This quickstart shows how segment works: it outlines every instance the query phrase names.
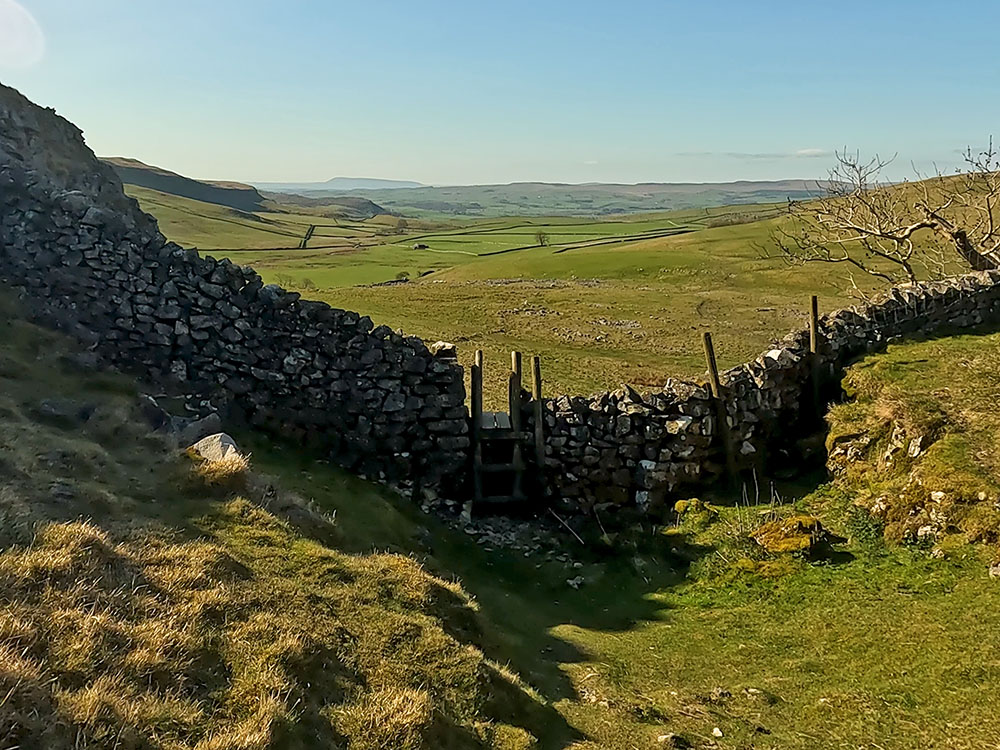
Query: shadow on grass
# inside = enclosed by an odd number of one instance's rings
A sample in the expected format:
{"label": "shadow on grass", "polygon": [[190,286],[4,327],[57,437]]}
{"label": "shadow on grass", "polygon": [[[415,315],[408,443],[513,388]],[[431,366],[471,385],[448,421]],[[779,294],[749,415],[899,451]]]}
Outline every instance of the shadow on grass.
{"label": "shadow on grass", "polygon": [[[588,661],[593,657],[552,631],[566,626],[595,631],[624,632],[644,622],[666,619],[667,606],[653,596],[684,582],[689,566],[712,549],[687,543],[683,536],[647,533],[628,539],[627,552],[587,541],[586,546],[567,532],[564,547],[569,563],[509,550],[485,550],[469,536],[420,511],[413,503],[322,463],[311,462],[293,450],[261,444],[252,447],[257,468],[280,476],[282,485],[335,514],[340,549],[347,553],[394,552],[418,558],[430,572],[444,579],[456,578],[478,604],[478,611],[471,610],[460,596],[443,586],[436,587],[432,610],[447,632],[459,642],[477,646],[492,662],[509,665],[545,699],[532,705],[498,693],[499,706],[491,706],[494,716],[527,729],[539,739],[541,748],[562,748],[585,738],[553,707],[557,701],[580,699],[563,665]],[[579,577],[585,579],[578,588],[569,583]]]}

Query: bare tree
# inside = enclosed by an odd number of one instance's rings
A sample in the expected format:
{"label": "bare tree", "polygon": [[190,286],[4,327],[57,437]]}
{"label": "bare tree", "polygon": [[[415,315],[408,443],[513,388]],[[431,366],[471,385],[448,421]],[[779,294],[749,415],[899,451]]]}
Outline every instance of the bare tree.
{"label": "bare tree", "polygon": [[841,263],[893,284],[943,276],[958,261],[961,266],[977,270],[1000,269],[1000,215],[996,215],[1000,196],[1000,160],[991,138],[987,148],[977,154],[970,149],[965,152],[966,168],[953,175],[937,175],[927,180],[891,184],[883,178],[883,171],[893,161],[877,157],[865,161],[858,153],[839,152],[823,196],[813,200],[789,203],[789,213],[795,219],[780,226],[771,239],[786,260],[796,264],[814,262]]}
{"label": "bare tree", "polygon": [[549,245],[549,234],[539,229],[536,233],[535,237],[537,245],[541,247]]}

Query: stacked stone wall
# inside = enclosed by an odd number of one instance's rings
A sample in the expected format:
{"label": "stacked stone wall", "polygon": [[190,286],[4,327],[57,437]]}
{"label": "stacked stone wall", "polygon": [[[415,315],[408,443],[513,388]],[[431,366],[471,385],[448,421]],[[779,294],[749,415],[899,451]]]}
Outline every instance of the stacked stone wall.
{"label": "stacked stone wall", "polygon": [[422,341],[374,324],[369,319],[264,283],[254,270],[196,254],[165,240],[153,220],[125,195],[116,174],[87,148],[79,130],[53,112],[36,106],[12,89],[0,86],[0,278],[22,290],[35,315],[87,339],[105,360],[155,382],[175,386],[198,403],[213,406],[271,432],[310,443],[354,471],[400,484],[413,483],[427,494],[457,494],[465,478],[469,444],[463,373],[450,346],[433,351]]}
{"label": "stacked stone wall", "polygon": [[[433,347],[360,316],[264,283],[254,270],[196,254],[165,240],[152,219],[124,194],[120,179],[87,148],[78,128],[0,84],[0,279],[22,290],[37,316],[85,338],[107,361],[183,391],[197,403],[219,408],[256,427],[312,445],[356,472],[420,489],[425,499],[440,496],[461,500],[467,495],[469,444],[463,373],[450,346]],[[541,473],[543,493],[570,512],[589,513],[594,507],[655,513],[670,498],[716,482],[726,466],[723,435],[727,435],[739,469],[767,472],[799,459],[795,442],[815,427],[814,376],[825,392],[836,388],[843,368],[857,357],[883,348],[888,341],[915,335],[935,335],[1000,322],[1000,272],[980,272],[943,281],[897,288],[865,305],[828,314],[820,320],[821,349],[815,360],[808,352],[809,331],[794,331],[754,360],[721,374],[726,430],[720,429],[717,406],[705,385],[671,379],[662,389],[638,391],[627,387],[591,396],[563,396],[545,401],[546,465]]]}
{"label": "stacked stone wall", "polygon": [[[587,397],[560,397],[546,401],[544,410],[547,434],[545,482],[549,494],[568,510],[636,508],[644,512],[656,512],[666,500],[685,492],[694,492],[719,480],[727,465],[716,405],[706,385],[671,379],[662,389],[638,391],[628,387]],[[831,313],[820,318],[820,350],[815,360],[819,391],[825,395],[837,390],[845,366],[862,355],[882,350],[890,340],[923,335],[931,336],[1000,323],[1000,272],[977,272],[937,282],[898,287],[864,305]],[[787,463],[802,460],[796,442],[816,429],[812,356],[809,351],[809,330],[794,331],[754,360],[721,373],[722,397],[729,437],[739,471],[773,473]]]}

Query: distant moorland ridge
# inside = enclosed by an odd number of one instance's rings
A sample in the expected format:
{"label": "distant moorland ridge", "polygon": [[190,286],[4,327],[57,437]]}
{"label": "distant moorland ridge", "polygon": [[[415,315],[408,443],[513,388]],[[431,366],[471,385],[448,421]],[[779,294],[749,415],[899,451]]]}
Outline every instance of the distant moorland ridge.
{"label": "distant moorland ridge", "polygon": [[774,181],[740,181],[724,183],[658,183],[624,184],[599,183],[573,184],[526,182],[492,185],[442,186],[412,186],[407,189],[349,188],[345,185],[334,186],[327,183],[303,184],[257,184],[258,188],[276,193],[292,192],[312,198],[349,194],[367,197],[395,213],[410,216],[468,216],[472,217],[565,215],[570,216],[596,216],[702,208],[724,205],[780,202],[813,198],[823,193],[827,183],[816,180],[791,179]]}
{"label": "distant moorland ridge", "polygon": [[376,189],[403,189],[427,187],[421,183],[413,181],[373,178],[354,177],[336,177],[322,182],[276,182],[272,183],[262,182],[253,182],[255,186],[263,190],[274,192],[279,192],[324,191],[365,190]]}

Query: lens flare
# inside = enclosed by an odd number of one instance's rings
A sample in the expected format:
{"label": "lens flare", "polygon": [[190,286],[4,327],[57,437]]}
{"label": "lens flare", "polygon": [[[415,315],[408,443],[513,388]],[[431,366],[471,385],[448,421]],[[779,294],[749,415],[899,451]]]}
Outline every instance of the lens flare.
{"label": "lens flare", "polygon": [[44,37],[40,26],[28,10],[14,0],[0,0],[0,68],[26,68],[38,63],[43,58],[45,49]]}

